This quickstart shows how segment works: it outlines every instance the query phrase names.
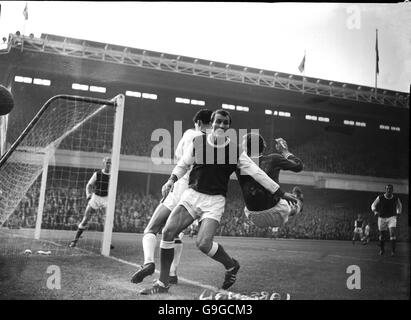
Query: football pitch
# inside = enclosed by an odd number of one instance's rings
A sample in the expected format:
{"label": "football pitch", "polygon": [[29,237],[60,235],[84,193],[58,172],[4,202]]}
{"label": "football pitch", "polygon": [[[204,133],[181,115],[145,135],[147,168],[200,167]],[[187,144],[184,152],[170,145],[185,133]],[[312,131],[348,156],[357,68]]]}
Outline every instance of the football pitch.
{"label": "football pitch", "polygon": [[[33,240],[33,229],[8,230],[3,228],[0,232],[0,299],[35,299],[148,300],[189,300],[198,299],[221,286],[224,278],[224,267],[196,249],[195,238],[183,237],[184,248],[178,273],[180,283],[171,287],[168,294],[145,296],[138,295],[140,290],[151,285],[158,276],[159,265],[159,253],[157,248],[156,255],[156,272],[139,284],[130,283],[131,276],[143,262],[142,234],[113,233],[111,257],[105,257],[99,254],[98,249],[103,234],[99,232],[85,232],[76,249],[67,248],[68,241],[74,237],[74,231],[43,230],[41,240]],[[362,246],[358,241],[355,246],[348,241],[274,239],[238,237],[215,237],[215,241],[219,242],[231,256],[238,260],[241,266],[236,283],[228,290],[242,295],[295,300],[370,300],[380,299],[401,300],[409,299],[410,291],[410,278],[409,243],[397,243],[397,255],[390,257],[390,244],[386,242],[386,254],[380,257],[376,241]],[[50,287],[50,277],[56,274],[58,268],[60,280],[58,286]],[[49,255],[36,254],[37,250],[50,251]],[[25,249],[32,249],[33,255],[23,255]]]}

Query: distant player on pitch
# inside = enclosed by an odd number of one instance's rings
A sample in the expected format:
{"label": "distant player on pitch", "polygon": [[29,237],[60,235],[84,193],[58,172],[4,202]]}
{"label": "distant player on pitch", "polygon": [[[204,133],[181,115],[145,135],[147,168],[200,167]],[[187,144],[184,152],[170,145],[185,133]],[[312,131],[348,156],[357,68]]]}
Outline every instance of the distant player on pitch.
{"label": "distant player on pitch", "polygon": [[362,240],[365,226],[365,222],[361,214],[358,214],[357,218],[354,222],[354,229],[353,233],[352,244],[355,245],[355,242],[358,236],[359,241],[360,240]]}
{"label": "distant player on pitch", "polygon": [[369,243],[370,239],[370,226],[369,222],[366,221],[365,224],[363,236],[361,240],[363,245],[365,245]]}
{"label": "distant player on pitch", "polygon": [[391,256],[395,255],[396,241],[396,233],[397,217],[401,214],[402,210],[402,204],[398,196],[393,195],[393,185],[387,184],[385,193],[378,196],[372,204],[371,209],[378,218],[378,225],[380,245],[380,250],[379,254],[382,255],[385,253],[384,244],[384,235],[388,230],[390,238],[392,247]]}
{"label": "distant player on pitch", "polygon": [[[144,231],[144,235],[142,240],[144,255],[144,263],[141,269],[134,273],[131,279],[131,283],[141,283],[145,277],[153,274],[155,270],[154,255],[157,241],[156,236],[164,226],[171,212],[178,204],[183,193],[188,187],[188,183],[189,171],[184,176],[176,182],[172,191],[168,195],[163,202],[160,203],[155,210],[147,226]],[[186,131],[179,142],[175,152],[175,160],[179,161],[187,147],[195,137],[204,134],[211,127],[210,122],[212,111],[207,109],[202,109],[196,113],[193,118],[194,128]],[[169,284],[178,284],[177,269],[181,257],[183,246],[182,240],[183,234],[182,231],[174,241],[174,247],[175,255],[170,270]]]}
{"label": "distant player on pitch", "polygon": [[[88,202],[83,218],[80,224],[79,224],[75,239],[70,242],[69,246],[73,248],[76,247],[78,241],[81,235],[88,226],[88,222],[93,212],[102,209],[106,209],[107,205],[109,183],[111,166],[111,158],[106,156],[103,160],[103,169],[95,172],[94,173],[88,182],[86,186],[86,195]],[[113,249],[113,246],[110,247]]]}
{"label": "distant player on pitch", "polygon": [[[236,175],[241,187],[245,203],[244,211],[246,216],[252,223],[258,227],[263,228],[271,227],[278,228],[282,226],[287,222],[289,218],[301,212],[303,207],[303,195],[299,187],[294,187],[291,193],[299,201],[292,203],[282,198],[271,193],[250,176],[242,174],[237,170]],[[264,139],[261,135],[253,133],[248,133],[243,138],[243,150],[246,150],[248,156],[253,160],[258,160],[260,168],[275,182],[279,184],[279,174],[281,170],[289,170],[295,172],[299,172],[303,170],[303,164],[300,159],[289,152],[287,142],[281,138],[276,139],[276,148],[279,153],[263,155],[266,144]],[[252,150],[252,140],[257,140],[258,150]]]}

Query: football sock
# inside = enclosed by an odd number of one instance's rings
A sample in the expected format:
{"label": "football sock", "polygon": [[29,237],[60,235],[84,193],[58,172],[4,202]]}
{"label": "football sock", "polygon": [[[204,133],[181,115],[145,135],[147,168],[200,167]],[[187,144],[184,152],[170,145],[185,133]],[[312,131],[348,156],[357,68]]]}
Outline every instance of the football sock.
{"label": "football sock", "polygon": [[160,274],[159,281],[160,281],[166,286],[168,286],[169,280],[170,267],[174,257],[174,241],[164,241],[162,240],[160,244]]}
{"label": "football sock", "polygon": [[380,240],[380,248],[383,252],[384,250],[384,241]]}
{"label": "football sock", "polygon": [[154,263],[154,257],[156,245],[157,242],[156,235],[152,233],[145,233],[143,237],[142,241],[144,256],[144,264],[150,263]]}
{"label": "football sock", "polygon": [[175,242],[174,253],[174,258],[171,265],[170,270],[170,276],[176,276],[177,274],[177,268],[179,264],[183,248],[183,244],[180,239],[173,241]]}
{"label": "football sock", "polygon": [[235,266],[234,262],[230,256],[226,253],[223,247],[219,244],[215,242],[214,241],[211,249],[207,255],[211,257],[213,259],[223,264],[226,269],[229,269],[234,267]]}
{"label": "football sock", "polygon": [[396,245],[396,241],[397,240],[393,239],[391,241],[392,248],[392,252],[395,253]]}
{"label": "football sock", "polygon": [[78,241],[80,237],[84,230],[85,229],[78,228],[77,232],[75,236],[75,240]]}

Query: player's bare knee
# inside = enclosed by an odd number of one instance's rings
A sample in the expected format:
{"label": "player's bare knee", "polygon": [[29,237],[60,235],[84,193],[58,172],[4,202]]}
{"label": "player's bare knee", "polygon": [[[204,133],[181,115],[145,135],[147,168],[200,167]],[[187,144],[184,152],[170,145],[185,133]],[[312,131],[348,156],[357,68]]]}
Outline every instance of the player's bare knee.
{"label": "player's bare knee", "polygon": [[163,230],[162,233],[162,240],[165,241],[173,241],[176,236],[176,233],[174,229],[166,226]]}
{"label": "player's bare knee", "polygon": [[150,225],[150,224],[145,228],[143,233],[146,234],[151,233],[155,235],[158,234],[161,228],[161,226],[157,225]]}
{"label": "player's bare knee", "polygon": [[147,227],[143,232],[143,237],[149,234],[153,234],[155,236],[158,234],[151,231],[152,230],[147,230]]}
{"label": "player's bare knee", "polygon": [[199,250],[206,254],[209,252],[212,246],[212,242],[208,241],[205,239],[197,239],[196,244]]}

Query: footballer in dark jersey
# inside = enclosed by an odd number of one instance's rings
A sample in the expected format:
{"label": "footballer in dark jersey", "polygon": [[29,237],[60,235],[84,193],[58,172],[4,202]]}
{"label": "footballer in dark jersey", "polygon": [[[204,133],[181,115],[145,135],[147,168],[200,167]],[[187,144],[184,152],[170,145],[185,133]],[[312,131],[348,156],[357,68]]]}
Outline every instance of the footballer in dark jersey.
{"label": "footballer in dark jersey", "polygon": [[[86,188],[86,195],[88,202],[83,218],[79,226],[74,240],[70,242],[69,247],[76,247],[78,241],[81,235],[88,226],[88,222],[90,218],[92,213],[100,209],[106,209],[107,205],[109,184],[110,177],[111,163],[111,158],[106,156],[103,160],[103,169],[98,171],[94,172],[92,176],[88,182]],[[113,249],[113,246],[110,247]]]}
{"label": "footballer in dark jersey", "polygon": [[[288,221],[288,218],[302,211],[303,203],[303,196],[300,188],[294,187],[292,193],[298,200],[295,204],[290,203],[277,194],[273,194],[269,192],[250,176],[245,174],[241,174],[239,170],[236,170],[236,174],[239,181],[245,202],[245,213],[248,219],[255,225],[262,228],[271,227],[280,227]],[[287,142],[281,138],[276,139],[276,148],[279,153],[274,153],[266,155],[263,154],[266,144],[262,136],[254,133],[248,133],[243,138],[243,149],[246,150],[248,156],[255,161],[258,161],[260,167],[270,178],[279,184],[279,175],[281,170],[289,170],[295,172],[299,172],[303,170],[303,164],[300,159],[289,152]],[[258,141],[259,150],[251,150],[252,140],[254,139]]]}
{"label": "footballer in dark jersey", "polygon": [[391,255],[395,255],[396,239],[396,231],[397,219],[400,215],[402,211],[402,204],[398,196],[393,194],[393,189],[394,189],[392,184],[387,184],[385,188],[386,190],[385,194],[380,194],[374,201],[371,206],[371,209],[378,218],[378,225],[380,245],[380,255],[383,255],[385,251],[384,248],[384,234],[388,231],[391,243]]}
{"label": "footballer in dark jersey", "polygon": [[357,218],[354,222],[354,231],[352,240],[352,244],[355,245],[355,242],[357,237],[357,235],[359,240],[362,240],[365,226],[365,222],[361,214],[358,214]]}

